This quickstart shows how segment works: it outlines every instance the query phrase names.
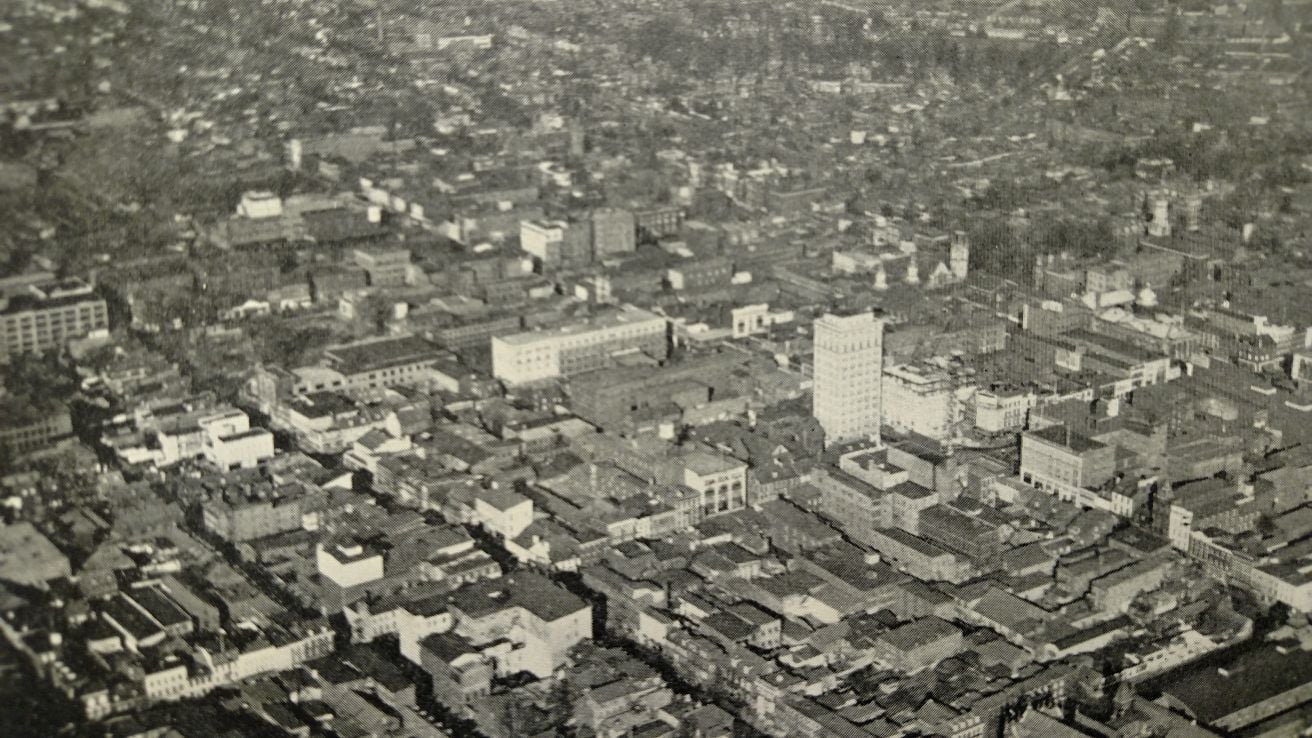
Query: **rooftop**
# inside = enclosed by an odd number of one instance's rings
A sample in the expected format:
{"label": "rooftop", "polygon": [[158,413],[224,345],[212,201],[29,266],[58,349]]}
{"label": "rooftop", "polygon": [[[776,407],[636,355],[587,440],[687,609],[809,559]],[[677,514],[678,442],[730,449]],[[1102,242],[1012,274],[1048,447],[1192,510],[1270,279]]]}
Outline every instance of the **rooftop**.
{"label": "rooftop", "polygon": [[1267,643],[1257,648],[1246,650],[1220,667],[1213,663],[1189,667],[1177,671],[1162,692],[1184,705],[1201,721],[1210,723],[1251,705],[1312,682],[1312,652],[1302,650],[1297,647]]}
{"label": "rooftop", "polygon": [[961,631],[951,624],[935,616],[929,616],[896,628],[880,636],[880,640],[900,651],[907,652],[956,635],[961,635]]}
{"label": "rooftop", "polygon": [[1072,430],[1066,425],[1054,425],[1043,429],[1027,432],[1028,436],[1034,438],[1069,449],[1077,453],[1082,453],[1103,448],[1105,445],[1084,435]]}
{"label": "rooftop", "polygon": [[518,345],[530,344],[552,338],[580,335],[627,325],[643,325],[658,321],[664,324],[664,318],[645,310],[630,308],[596,315],[548,330],[529,331],[503,336],[499,336],[493,339],[507,344]]}
{"label": "rooftop", "polygon": [[498,488],[479,489],[475,497],[500,511],[504,512],[526,502],[530,502],[529,498],[512,491]]}
{"label": "rooftop", "polygon": [[325,348],[326,356],[336,370],[349,375],[403,365],[436,360],[441,354],[437,348],[418,336],[401,336],[375,339]]}
{"label": "rooftop", "polygon": [[501,578],[478,582],[459,589],[450,596],[451,605],[469,617],[480,618],[513,607],[521,607],[547,622],[552,622],[589,607],[585,601],[541,575],[529,572],[518,572]]}

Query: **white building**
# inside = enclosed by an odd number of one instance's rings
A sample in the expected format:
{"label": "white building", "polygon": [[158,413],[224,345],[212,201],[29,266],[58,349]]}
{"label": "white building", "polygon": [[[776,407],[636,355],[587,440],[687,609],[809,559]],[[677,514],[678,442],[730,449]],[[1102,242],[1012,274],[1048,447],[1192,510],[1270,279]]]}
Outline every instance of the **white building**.
{"label": "white building", "polygon": [[665,318],[643,310],[627,307],[622,310],[554,329],[528,332],[491,338],[493,376],[510,385],[517,385],[552,379],[605,366],[612,355],[627,353],[644,352],[663,359],[667,353],[666,341],[667,325]]}
{"label": "white building", "polygon": [[882,345],[884,323],[869,312],[850,316],[825,315],[814,323],[814,368],[813,413],[825,431],[827,444],[846,441],[867,439],[878,441],[881,421]]}
{"label": "white building", "polygon": [[956,397],[956,382],[949,372],[922,363],[886,367],[883,372],[883,382],[881,403],[883,423],[900,432],[913,432],[938,440],[946,439],[950,434],[951,427],[960,414]]}
{"label": "white building", "polygon": [[237,212],[239,216],[254,219],[280,217],[283,213],[283,202],[275,193],[267,191],[249,191],[244,193],[238,207]]}
{"label": "white building", "polygon": [[475,518],[484,528],[509,540],[516,538],[533,523],[534,506],[530,499],[514,492],[498,489],[484,489],[477,491],[474,502],[474,510]]}
{"label": "white building", "polygon": [[699,498],[700,515],[706,517],[739,510],[746,508],[746,481],[747,465],[733,458],[706,452],[696,451],[681,458],[684,485],[698,492]]}
{"label": "white building", "polygon": [[1033,392],[1024,390],[980,390],[974,395],[975,415],[975,426],[980,430],[991,433],[1021,430],[1026,427],[1029,411],[1037,406],[1037,397]]}
{"label": "white building", "polygon": [[252,468],[275,455],[274,436],[270,431],[262,428],[255,428],[224,434],[210,434],[203,452],[207,460],[219,469],[228,470],[235,468]]}
{"label": "white building", "polygon": [[527,220],[520,223],[520,245],[522,250],[541,261],[547,263],[551,263],[559,260],[561,247],[568,225],[561,221],[547,221]]}
{"label": "white building", "polygon": [[361,601],[342,611],[350,628],[353,642],[369,642],[383,635],[396,635],[402,655],[414,663],[420,663],[419,642],[429,635],[450,631],[454,624],[454,618],[445,606],[446,602],[444,597],[436,596],[420,600],[404,602],[394,600],[374,601]]}
{"label": "white building", "polygon": [[353,541],[343,541],[336,544],[327,546],[320,544],[316,548],[316,557],[318,573],[332,581],[340,587],[347,588],[380,579],[384,576],[384,562],[382,554]]}
{"label": "white building", "polygon": [[769,328],[769,304],[762,303],[735,308],[731,313],[732,329],[734,338],[740,338],[759,333],[763,333]]}
{"label": "white building", "polygon": [[475,644],[495,660],[497,673],[503,675],[526,671],[540,678],[548,677],[565,663],[570,649],[578,643],[592,637],[592,608],[588,603],[541,575],[522,570],[497,579],[480,581],[462,588],[451,594],[449,608],[455,618],[455,632]]}

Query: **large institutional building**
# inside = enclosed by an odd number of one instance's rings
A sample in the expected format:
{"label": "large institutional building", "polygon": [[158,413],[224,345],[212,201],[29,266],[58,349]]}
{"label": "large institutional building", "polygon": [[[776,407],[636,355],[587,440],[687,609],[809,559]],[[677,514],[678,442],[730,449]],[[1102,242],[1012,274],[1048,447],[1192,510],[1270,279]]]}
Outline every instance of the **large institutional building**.
{"label": "large institutional building", "polygon": [[848,316],[826,315],[814,322],[814,367],[813,414],[824,429],[827,444],[866,439],[878,441],[880,435],[883,322],[869,312]]}
{"label": "large institutional building", "polygon": [[616,355],[639,352],[645,353],[657,359],[665,359],[668,353],[666,320],[662,317],[637,308],[626,308],[551,330],[540,330],[493,338],[491,342],[493,375],[509,385],[519,385],[571,375],[603,367]]}
{"label": "large institutional building", "polygon": [[0,286],[0,363],[5,363],[13,356],[25,353],[42,353],[61,350],[69,341],[109,327],[106,302],[95,293],[93,286],[75,278],[57,280],[52,278],[45,281]]}

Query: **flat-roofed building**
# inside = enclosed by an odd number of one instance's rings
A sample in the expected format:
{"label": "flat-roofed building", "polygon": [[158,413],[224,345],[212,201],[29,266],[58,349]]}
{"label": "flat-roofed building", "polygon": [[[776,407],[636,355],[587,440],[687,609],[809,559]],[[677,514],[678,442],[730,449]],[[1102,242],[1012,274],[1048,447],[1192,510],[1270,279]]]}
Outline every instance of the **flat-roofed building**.
{"label": "flat-roofed building", "polygon": [[430,369],[444,357],[443,352],[423,338],[411,335],[369,339],[325,348],[323,365],[297,368],[291,372],[296,376],[292,389],[294,393],[301,394],[313,392],[384,388],[393,386],[426,384],[430,379]]}
{"label": "flat-roofed building", "polygon": [[67,408],[61,406],[45,410],[22,405],[17,403],[13,405],[0,401],[0,415],[7,415],[0,422],[0,449],[4,449],[13,454],[21,454],[40,449],[60,440],[72,437],[73,433],[70,414]]}
{"label": "flat-roofed building", "polygon": [[983,431],[993,433],[1023,429],[1027,423],[1029,412],[1037,405],[1037,397],[1034,392],[1022,389],[982,389],[974,394],[975,427]]}
{"label": "flat-roofed building", "polygon": [[746,481],[747,465],[730,457],[708,452],[696,451],[678,457],[676,462],[683,472],[682,484],[696,491],[699,497],[700,515],[706,517],[744,509],[747,502]]}
{"label": "flat-roofed building", "polygon": [[962,412],[955,393],[960,383],[950,372],[929,364],[919,363],[884,367],[883,374],[881,409],[883,424],[901,432],[914,432],[936,440],[944,439],[950,434],[952,426]]}
{"label": "flat-roofed building", "polygon": [[553,267],[560,264],[562,259],[562,243],[569,226],[566,222],[532,219],[521,222],[519,234],[521,249],[546,266]]}
{"label": "flat-roofed building", "polygon": [[935,616],[928,616],[893,629],[879,636],[875,643],[876,652],[897,669],[904,672],[915,672],[931,666],[959,652],[962,646],[962,631],[951,624]]}
{"label": "flat-roofed building", "polygon": [[495,660],[497,675],[506,675],[525,670],[543,679],[565,664],[568,652],[575,644],[592,637],[592,607],[585,601],[539,574],[521,571],[497,579],[487,580],[464,586],[450,595],[449,608],[455,619],[454,632],[476,645]]}
{"label": "flat-roofed building", "polygon": [[[1278,714],[1286,712],[1312,701],[1312,651],[1303,650],[1295,643],[1283,644],[1268,641],[1257,648],[1237,650],[1234,656],[1218,664],[1214,660],[1181,669],[1163,686],[1161,702],[1206,725],[1234,734],[1249,734],[1240,731]],[[1263,735],[1294,734],[1297,730],[1287,733],[1262,733]]]}
{"label": "flat-roofed building", "polygon": [[848,316],[826,315],[814,322],[813,414],[824,428],[827,444],[858,440],[878,440],[880,435],[882,392],[882,348],[884,324],[870,312]]}
{"label": "flat-roofed building", "polygon": [[541,330],[496,337],[491,339],[493,376],[510,385],[520,385],[572,375],[606,366],[618,355],[644,353],[657,360],[663,360],[668,355],[667,322],[665,318],[638,308],[626,308],[550,330]]}
{"label": "flat-roofed building", "polygon": [[921,580],[959,582],[968,578],[974,570],[968,563],[959,559],[955,554],[920,537],[896,528],[883,528],[871,532],[868,538],[869,545],[876,550],[884,561]]}
{"label": "flat-roofed building", "polygon": [[[1021,449],[1021,477],[1023,482],[1066,501],[1128,515],[1132,510],[1120,510],[1130,501],[1104,500],[1091,492],[1112,480],[1116,465],[1116,447],[1102,443],[1075,431],[1065,425],[1054,425],[1043,429],[1025,432],[1022,436]],[[1114,494],[1111,498],[1118,498],[1123,496]]]}
{"label": "flat-roofed building", "polygon": [[0,295],[0,363],[7,363],[10,357],[25,353],[38,354],[60,350],[71,340],[85,337],[94,332],[108,329],[108,312],[105,300],[96,295],[91,285],[75,277],[21,285]]}
{"label": "flat-roofed building", "polygon": [[45,587],[47,582],[69,576],[71,572],[69,560],[56,546],[29,522],[24,521],[0,527],[0,580],[36,587]]}
{"label": "flat-roofed building", "polygon": [[387,286],[400,286],[407,283],[411,257],[408,249],[354,249],[353,254],[355,265],[364,270],[369,285],[374,287]]}

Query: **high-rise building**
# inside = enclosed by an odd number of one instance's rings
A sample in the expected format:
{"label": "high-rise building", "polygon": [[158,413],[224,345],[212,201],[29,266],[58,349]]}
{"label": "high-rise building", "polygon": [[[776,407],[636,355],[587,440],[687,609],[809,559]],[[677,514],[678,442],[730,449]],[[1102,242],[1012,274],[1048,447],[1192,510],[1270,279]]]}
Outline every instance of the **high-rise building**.
{"label": "high-rise building", "polygon": [[884,324],[870,312],[848,316],[826,315],[814,322],[813,414],[824,428],[827,444],[866,439],[879,441],[881,414],[882,346]]}

